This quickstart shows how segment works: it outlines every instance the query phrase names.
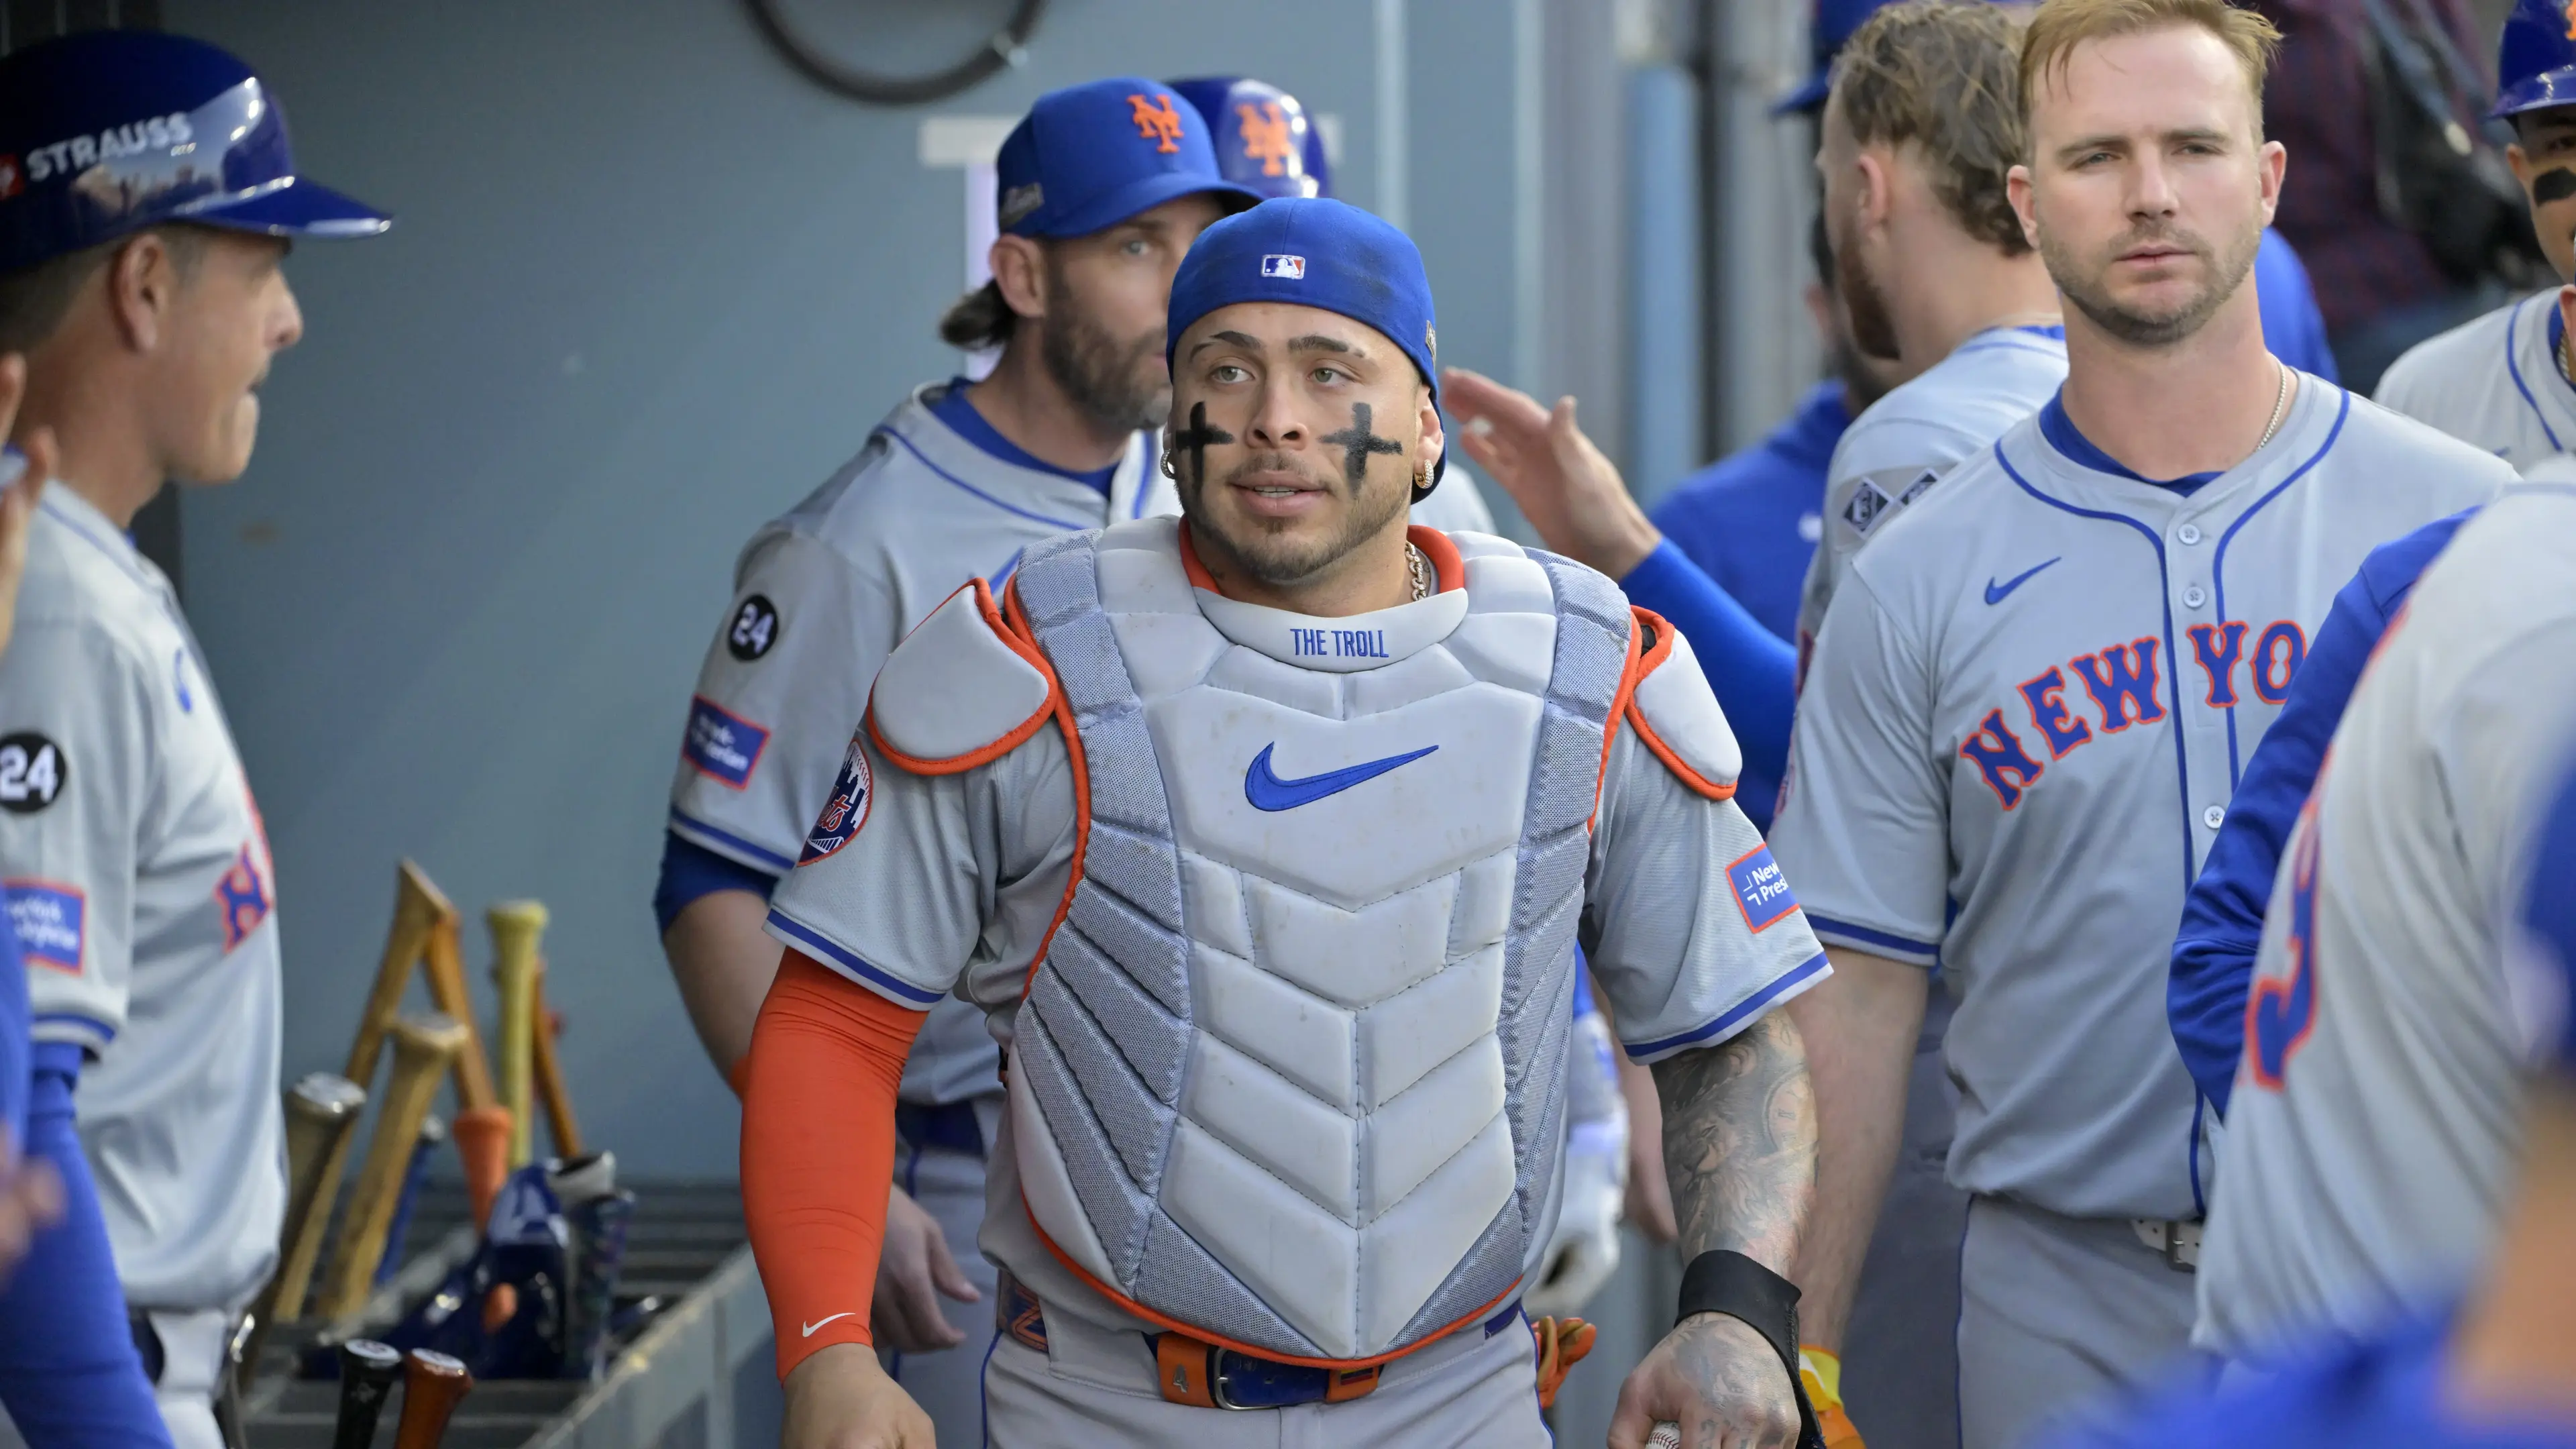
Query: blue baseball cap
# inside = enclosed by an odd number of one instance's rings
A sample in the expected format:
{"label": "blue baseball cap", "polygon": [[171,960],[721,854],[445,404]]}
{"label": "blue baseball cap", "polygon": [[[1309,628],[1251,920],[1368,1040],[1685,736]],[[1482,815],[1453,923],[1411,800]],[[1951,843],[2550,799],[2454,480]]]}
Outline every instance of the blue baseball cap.
{"label": "blue baseball cap", "polygon": [[2490,117],[2501,119],[2532,110],[2576,105],[2576,42],[2568,35],[2571,25],[2563,0],[2518,0],[2500,32],[2498,61],[2499,91]]}
{"label": "blue baseball cap", "polygon": [[[1434,303],[1420,252],[1402,231],[1367,211],[1330,198],[1273,198],[1202,231],[1175,274],[1168,307],[1167,365],[1187,329],[1214,310],[1244,302],[1275,302],[1314,307],[1356,320],[1382,333],[1412,361],[1437,400],[1438,384]],[[1446,451],[1433,472],[1434,483],[1445,470]]]}
{"label": "blue baseball cap", "polygon": [[279,99],[243,61],[205,42],[159,32],[110,30],[79,33],[28,47],[0,59],[0,270],[15,270],[159,224],[184,222],[278,236],[355,237],[383,232],[392,222],[387,214],[298,176]]}
{"label": "blue baseball cap", "polygon": [[1169,84],[1208,121],[1219,168],[1225,176],[1266,198],[1331,196],[1330,176],[1321,136],[1302,104],[1292,95],[1264,81],[1238,77],[1178,79]]}
{"label": "blue baseball cap", "polygon": [[1030,237],[1072,237],[1097,232],[1179,197],[1211,192],[1235,206],[1260,201],[1259,195],[1225,178],[1219,168],[1204,116],[1161,84],[1135,77],[1116,77],[1046,93],[1005,139],[997,158],[997,218],[1002,231]]}

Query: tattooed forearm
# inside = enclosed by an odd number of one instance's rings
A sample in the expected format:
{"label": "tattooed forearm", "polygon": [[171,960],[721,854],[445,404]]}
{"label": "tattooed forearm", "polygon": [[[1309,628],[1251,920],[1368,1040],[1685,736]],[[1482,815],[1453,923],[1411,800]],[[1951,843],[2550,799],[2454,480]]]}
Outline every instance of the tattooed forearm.
{"label": "tattooed forearm", "polygon": [[1776,1009],[1719,1047],[1681,1053],[1652,1067],[1663,1109],[1666,1167],[1685,1259],[1700,1252],[1731,1248],[1785,1274],[1794,1261],[1798,1238],[1813,1197],[1817,1154],[1816,1117],[1803,1046],[1786,1013]]}

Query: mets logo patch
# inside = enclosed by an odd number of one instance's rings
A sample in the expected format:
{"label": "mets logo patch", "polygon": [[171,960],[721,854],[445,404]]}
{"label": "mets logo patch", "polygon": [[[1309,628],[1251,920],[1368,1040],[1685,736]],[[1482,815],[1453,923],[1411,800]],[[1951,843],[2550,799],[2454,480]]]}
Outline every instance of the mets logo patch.
{"label": "mets logo patch", "polygon": [[1765,843],[1727,866],[1728,878],[1737,903],[1749,929],[1757,934],[1798,908],[1783,874]]}
{"label": "mets logo patch", "polygon": [[854,734],[831,792],[801,852],[798,866],[810,864],[830,856],[850,841],[864,824],[871,801],[872,779],[861,736]]}

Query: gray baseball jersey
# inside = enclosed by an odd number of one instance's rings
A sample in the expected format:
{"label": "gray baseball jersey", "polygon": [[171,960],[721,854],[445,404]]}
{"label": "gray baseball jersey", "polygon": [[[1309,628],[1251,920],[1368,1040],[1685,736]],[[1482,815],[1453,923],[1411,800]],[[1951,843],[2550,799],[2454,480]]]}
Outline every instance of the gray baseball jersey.
{"label": "gray baseball jersey", "polygon": [[[1030,545],[1059,534],[1178,508],[1171,484],[1158,470],[1153,433],[1136,433],[1105,494],[1082,480],[1005,461],[949,427],[930,408],[945,383],[917,389],[874,430],[857,458],[789,512],[759,529],[740,554],[732,602],[702,665],[673,787],[669,829],[692,843],[773,877],[787,874],[827,798],[876,671],[896,644],[967,578],[1004,582]],[[934,1007],[907,1066],[901,1095],[919,1103],[953,1103],[998,1090],[998,1055],[978,1010],[949,1000]]]}
{"label": "gray baseball jersey", "polygon": [[2576,445],[2576,393],[2557,363],[2563,326],[2557,306],[2558,289],[2554,287],[2478,317],[2416,345],[2389,366],[2378,385],[2375,398],[2383,405],[2524,468]]}
{"label": "gray baseball jersey", "polygon": [[[1136,434],[1105,495],[1081,480],[1000,459],[941,422],[930,405],[948,384],[921,387],[878,426],[857,458],[795,508],[757,531],[738,559],[733,599],[702,664],[673,787],[669,829],[696,845],[768,875],[786,875],[835,778],[871,681],[887,653],[965,579],[983,577],[999,589],[1029,545],[1058,534],[1178,510],[1171,482],[1160,473],[1152,433]],[[998,1057],[978,1011],[946,1001],[934,1007],[907,1066],[902,1096],[922,1104],[954,1102],[997,1090]],[[1473,479],[1456,468],[1416,513],[1443,529],[1491,527]]]}
{"label": "gray baseball jersey", "polygon": [[2354,693],[2317,786],[2284,852],[2253,980],[2247,1042],[2220,1152],[2220,1173],[2200,1274],[2196,1344],[2234,1358],[2258,1358],[2320,1328],[2362,1334],[2432,1291],[2456,1286],[2481,1260],[2508,1189],[2520,1139],[2522,1034],[2500,943],[2525,877],[2526,837],[2576,721],[2576,464],[2560,457],[2471,519],[2423,577]]}
{"label": "gray baseball jersey", "polygon": [[2197,1217],[2205,1171],[2196,1095],[2172,1045],[2164,1012],[2167,957],[2185,892],[2218,828],[2242,766],[2283,701],[2309,635],[2372,546],[2489,497],[2514,475],[2504,463],[2306,376],[2276,436],[2247,460],[2188,493],[2084,466],[2049,437],[2064,421],[2053,405],[2003,435],[1858,556],[1824,623],[1802,701],[1775,849],[1826,943],[1929,967],[1938,959],[1960,1001],[1945,1048],[1961,1096],[1949,1171],[1958,1185],[2076,1217]]}
{"label": "gray baseball jersey", "polygon": [[[1043,984],[1075,958],[1100,965],[1084,992],[1129,972],[1195,1006],[1185,1111],[1224,1123],[1171,1139],[1191,1156],[1162,1180],[1195,1239],[1335,1357],[1359,1357],[1343,1338],[1363,1331],[1308,1303],[1378,1280],[1445,1273],[1512,1190],[1512,1149],[1493,1153],[1500,1110],[1538,1164],[1562,1142],[1556,1103],[1504,1106],[1506,1069],[1550,1089],[1569,983],[1505,996],[1505,975],[1567,961],[1577,932],[1631,1055],[1645,1061],[1723,1039],[1826,974],[1825,963],[1766,847],[1728,797],[1734,744],[1684,642],[1634,691],[1630,719],[1603,750],[1597,722],[1577,779],[1533,764],[1537,696],[1597,627],[1568,613],[1562,656],[1549,576],[1504,540],[1460,535],[1464,582],[1416,603],[1345,619],[1309,619],[1192,589],[1169,524],[1112,528],[1074,574],[1054,566],[1046,598],[1093,585],[1110,624],[1082,631],[1081,667],[1114,670],[1152,703],[1094,708],[1096,680],[1071,680],[1090,785],[1080,804],[1066,738],[1037,714],[1052,688],[1013,660],[961,593],[886,665],[835,797],[849,809],[817,834],[774,902],[771,931],[889,1000],[917,1007],[958,985],[1021,1041],[1004,1152],[994,1154],[984,1247],[1055,1311],[1138,1327],[1040,1242],[1030,1214],[1054,1211],[1067,1262],[1104,1263],[1102,1241],[1064,1230],[1063,1149],[1019,1092],[1051,1078],[1078,1010],[1131,1026],[1148,1008],[1061,1006]],[[1081,839],[1085,892],[1137,854],[1126,819],[1147,790],[1170,800],[1187,929],[1218,938],[1167,959],[1136,907],[1069,890]],[[1520,849],[1523,793],[1549,781],[1545,820],[1577,833]],[[1544,1172],[1531,1200],[1530,1242],[1545,1242],[1556,1183]],[[1397,1212],[1418,1184],[1435,1202],[1477,1196],[1476,1213]],[[1420,1251],[1337,1258],[1364,1227],[1369,1242],[1401,1241]],[[1439,1165],[1477,1123],[1466,1177]],[[1119,762],[1100,726],[1154,753]],[[1034,958],[1052,942],[1031,1007],[1022,1008]],[[1202,1250],[1178,1247],[1170,1270],[1201,1272]],[[1073,1169],[1088,1183],[1115,1169],[1086,1159]],[[1233,1152],[1267,1168],[1234,1171]]]}
{"label": "gray baseball jersey", "polygon": [[0,660],[0,875],[26,960],[36,1039],[76,1043],[97,1057],[80,1084],[78,1118],[126,1295],[136,1305],[180,1309],[242,1308],[273,1268],[284,1200],[279,1080],[281,982],[273,865],[256,806],[216,695],[167,579],[97,510],[59,481],[49,486],[33,519],[15,637]]}
{"label": "gray baseball jersey", "polygon": [[1858,548],[1952,469],[2041,406],[2062,385],[2066,371],[2062,326],[2001,326],[1974,334],[1923,373],[1887,393],[1858,417],[1837,443],[1828,470],[1822,535],[1810,561],[1800,600],[1798,636],[1803,651],[1812,645],[1832,597]]}

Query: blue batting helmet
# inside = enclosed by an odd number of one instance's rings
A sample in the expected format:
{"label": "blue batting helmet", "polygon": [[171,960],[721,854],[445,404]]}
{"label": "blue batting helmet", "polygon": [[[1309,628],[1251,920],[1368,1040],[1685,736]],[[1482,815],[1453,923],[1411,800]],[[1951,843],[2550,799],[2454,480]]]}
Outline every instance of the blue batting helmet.
{"label": "blue batting helmet", "polygon": [[2491,116],[2502,119],[2525,111],[2576,104],[2576,41],[2569,33],[2576,28],[2576,19],[2571,19],[2566,0],[2518,0],[2502,28],[2498,59],[2499,91]]}
{"label": "blue batting helmet", "polygon": [[278,99],[245,63],[210,44],[164,33],[116,30],[80,33],[29,47],[0,59],[0,270],[14,270],[159,224],[181,222],[273,235],[362,236],[386,230],[389,216],[297,176]]}
{"label": "blue batting helmet", "polygon": [[1240,77],[1182,79],[1169,84],[1206,119],[1214,136],[1219,165],[1226,178],[1267,198],[1332,196],[1330,177],[1321,134],[1297,98],[1266,82]]}

